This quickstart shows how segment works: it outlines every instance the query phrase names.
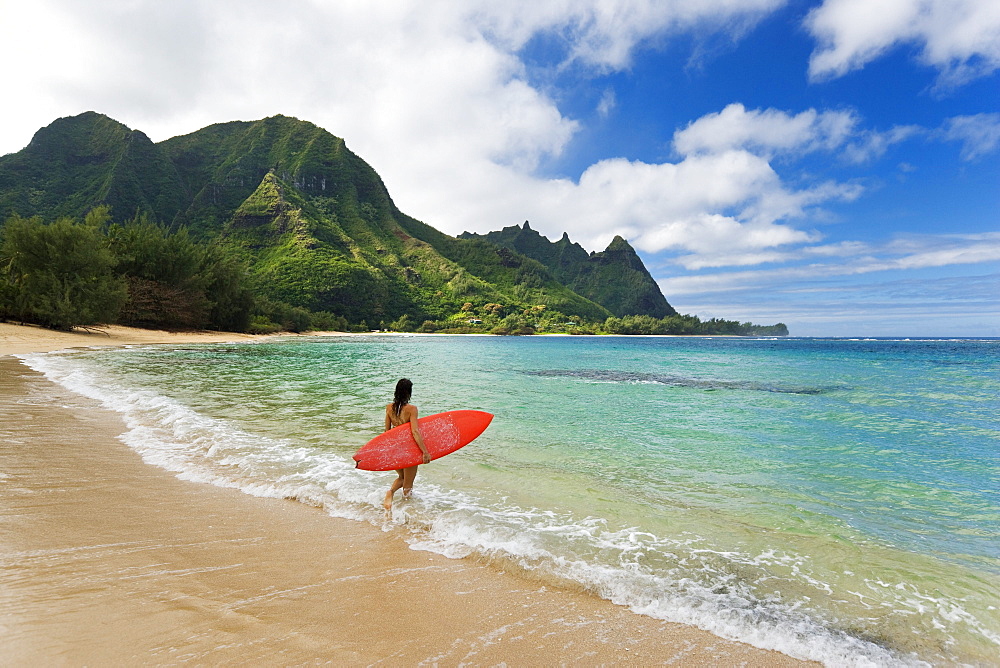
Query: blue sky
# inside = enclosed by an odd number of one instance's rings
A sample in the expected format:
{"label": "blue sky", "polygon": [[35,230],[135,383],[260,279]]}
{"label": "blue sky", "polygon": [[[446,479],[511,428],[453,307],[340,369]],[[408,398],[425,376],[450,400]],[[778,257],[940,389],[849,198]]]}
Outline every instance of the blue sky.
{"label": "blue sky", "polygon": [[314,122],[340,137],[381,174],[400,209],[448,233],[491,230],[525,221],[554,240],[564,232],[590,250],[601,250],[618,233],[635,245],[670,302],[683,313],[789,325],[793,334],[855,336],[1000,336],[1000,3],[993,0],[881,0],[465,1],[303,2],[88,2],[84,0],[0,1],[0,53],[8,67],[5,89],[19,92],[0,129],[0,154],[20,150],[40,126],[93,108],[160,140],[218,122],[286,114]]}

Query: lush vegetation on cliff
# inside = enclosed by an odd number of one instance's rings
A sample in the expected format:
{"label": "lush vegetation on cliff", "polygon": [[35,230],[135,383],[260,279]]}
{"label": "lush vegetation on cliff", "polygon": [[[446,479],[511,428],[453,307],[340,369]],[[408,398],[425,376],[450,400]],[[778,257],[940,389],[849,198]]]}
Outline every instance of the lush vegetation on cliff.
{"label": "lush vegetation on cliff", "polygon": [[523,226],[512,226],[484,235],[464,233],[461,239],[482,239],[524,255],[541,263],[555,278],[578,294],[601,305],[618,317],[641,314],[659,318],[676,315],[674,308],[670,305],[630,244],[622,237],[616,236],[604,252],[587,253],[579,244],[571,242],[566,232],[558,242],[552,242],[531,228],[526,220]]}
{"label": "lush vegetation on cliff", "polygon": [[[482,236],[451,237],[398,211],[376,171],[348,149],[343,140],[310,123],[281,115],[253,122],[222,123],[158,143],[105,116],[90,112],[43,127],[22,152],[0,157],[0,316],[62,327],[109,322],[172,328],[206,327],[254,331],[337,327],[438,331],[492,331],[500,333],[677,329],[676,315],[629,244],[619,237],[604,252],[589,254],[566,237],[552,244],[525,225]],[[63,257],[37,260],[61,245],[79,245]],[[632,316],[642,316],[660,324],[634,324]]]}

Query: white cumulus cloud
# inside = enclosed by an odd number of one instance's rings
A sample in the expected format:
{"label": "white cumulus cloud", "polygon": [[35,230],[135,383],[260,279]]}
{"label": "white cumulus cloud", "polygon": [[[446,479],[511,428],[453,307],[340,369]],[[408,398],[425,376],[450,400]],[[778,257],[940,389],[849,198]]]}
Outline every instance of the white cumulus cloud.
{"label": "white cumulus cloud", "polygon": [[851,162],[863,162],[882,155],[892,145],[923,131],[918,126],[898,126],[884,132],[860,128],[861,120],[853,110],[838,110],[820,111],[810,109],[794,114],[775,109],[747,110],[742,104],[732,103],[719,112],[707,114],[674,133],[674,147],[681,154],[711,153],[729,149],[745,149],[772,158],[787,155],[797,156],[818,151],[842,151],[841,157]]}
{"label": "white cumulus cloud", "polygon": [[792,151],[796,153],[836,149],[855,133],[859,120],[852,111],[829,111],[821,112],[811,109],[793,115],[776,109],[748,110],[741,103],[727,105],[721,112],[707,114],[674,134],[674,147],[680,154],[709,153],[738,148],[750,150],[770,156]]}
{"label": "white cumulus cloud", "polygon": [[588,168],[576,184],[567,180],[535,184],[537,197],[528,188],[520,206],[530,208],[528,216],[536,229],[554,238],[564,230],[589,248],[602,248],[617,233],[629,239],[640,250],[652,253],[668,250],[681,254],[675,261],[690,269],[775,261],[775,248],[819,240],[818,233],[798,229],[789,222],[806,216],[809,209],[829,202],[854,199],[862,192],[858,185],[823,182],[795,189],[784,183],[765,157],[741,149],[688,156],[679,162],[654,164],[623,159],[603,160]]}
{"label": "white cumulus cloud", "polygon": [[819,43],[809,62],[810,77],[815,80],[835,78],[862,67],[896,47],[903,45],[916,45],[919,49],[919,61],[940,70],[939,86],[955,86],[1000,69],[1000,3],[995,0],[824,0],[823,5],[811,10],[804,24]]}

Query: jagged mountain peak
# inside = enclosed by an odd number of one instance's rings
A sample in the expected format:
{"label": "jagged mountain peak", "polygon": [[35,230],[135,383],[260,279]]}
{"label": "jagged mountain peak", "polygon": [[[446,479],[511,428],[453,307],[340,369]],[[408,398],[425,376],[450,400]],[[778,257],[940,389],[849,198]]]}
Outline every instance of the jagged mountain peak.
{"label": "jagged mountain peak", "polygon": [[615,235],[615,236],[606,249],[606,251],[616,251],[635,252],[633,248],[623,236],[619,235]]}
{"label": "jagged mountain peak", "polygon": [[557,279],[578,293],[603,306],[617,316],[632,315],[650,315],[658,318],[676,314],[630,244],[617,234],[605,251],[589,253],[578,244],[572,242],[565,231],[557,242],[552,242],[529,226],[526,220],[522,226],[513,225],[485,235],[463,233],[462,238],[480,238],[521,253],[543,264]]}

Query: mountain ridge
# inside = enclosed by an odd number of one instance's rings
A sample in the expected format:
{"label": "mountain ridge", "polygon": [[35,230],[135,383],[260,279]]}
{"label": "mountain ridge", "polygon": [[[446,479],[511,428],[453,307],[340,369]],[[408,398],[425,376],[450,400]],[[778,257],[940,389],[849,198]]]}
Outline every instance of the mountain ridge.
{"label": "mountain ridge", "polygon": [[[378,173],[348,148],[344,140],[307,121],[279,115],[258,120],[220,123],[156,143],[142,133],[97,112],[59,119],[38,131],[23,151],[0,157],[0,224],[13,214],[53,219],[63,216],[82,218],[96,206],[109,204],[113,221],[124,222],[142,214],[172,229],[185,228],[196,238],[219,245],[246,264],[255,290],[271,299],[312,310],[327,311],[355,322],[367,320],[375,322],[407,316],[417,321],[472,317],[488,305],[494,315],[543,310],[596,322],[614,315],[649,315],[658,318],[673,312],[627,241],[616,239],[603,254],[588,254],[565,235],[556,243],[565,262],[536,257],[482,235],[450,236],[399,211]],[[644,299],[633,283],[614,274],[645,277],[661,301]],[[643,309],[628,314],[619,307],[623,302]]]}
{"label": "mountain ridge", "polygon": [[577,293],[605,307],[616,316],[636,315],[640,314],[660,318],[677,315],[676,311],[668,302],[631,245],[621,235],[616,235],[604,251],[588,253],[582,246],[571,241],[566,231],[557,242],[552,242],[530,227],[528,220],[521,226],[510,226],[483,235],[466,232],[458,236],[464,239],[480,238],[511,249],[538,261],[548,268],[555,278]]}

